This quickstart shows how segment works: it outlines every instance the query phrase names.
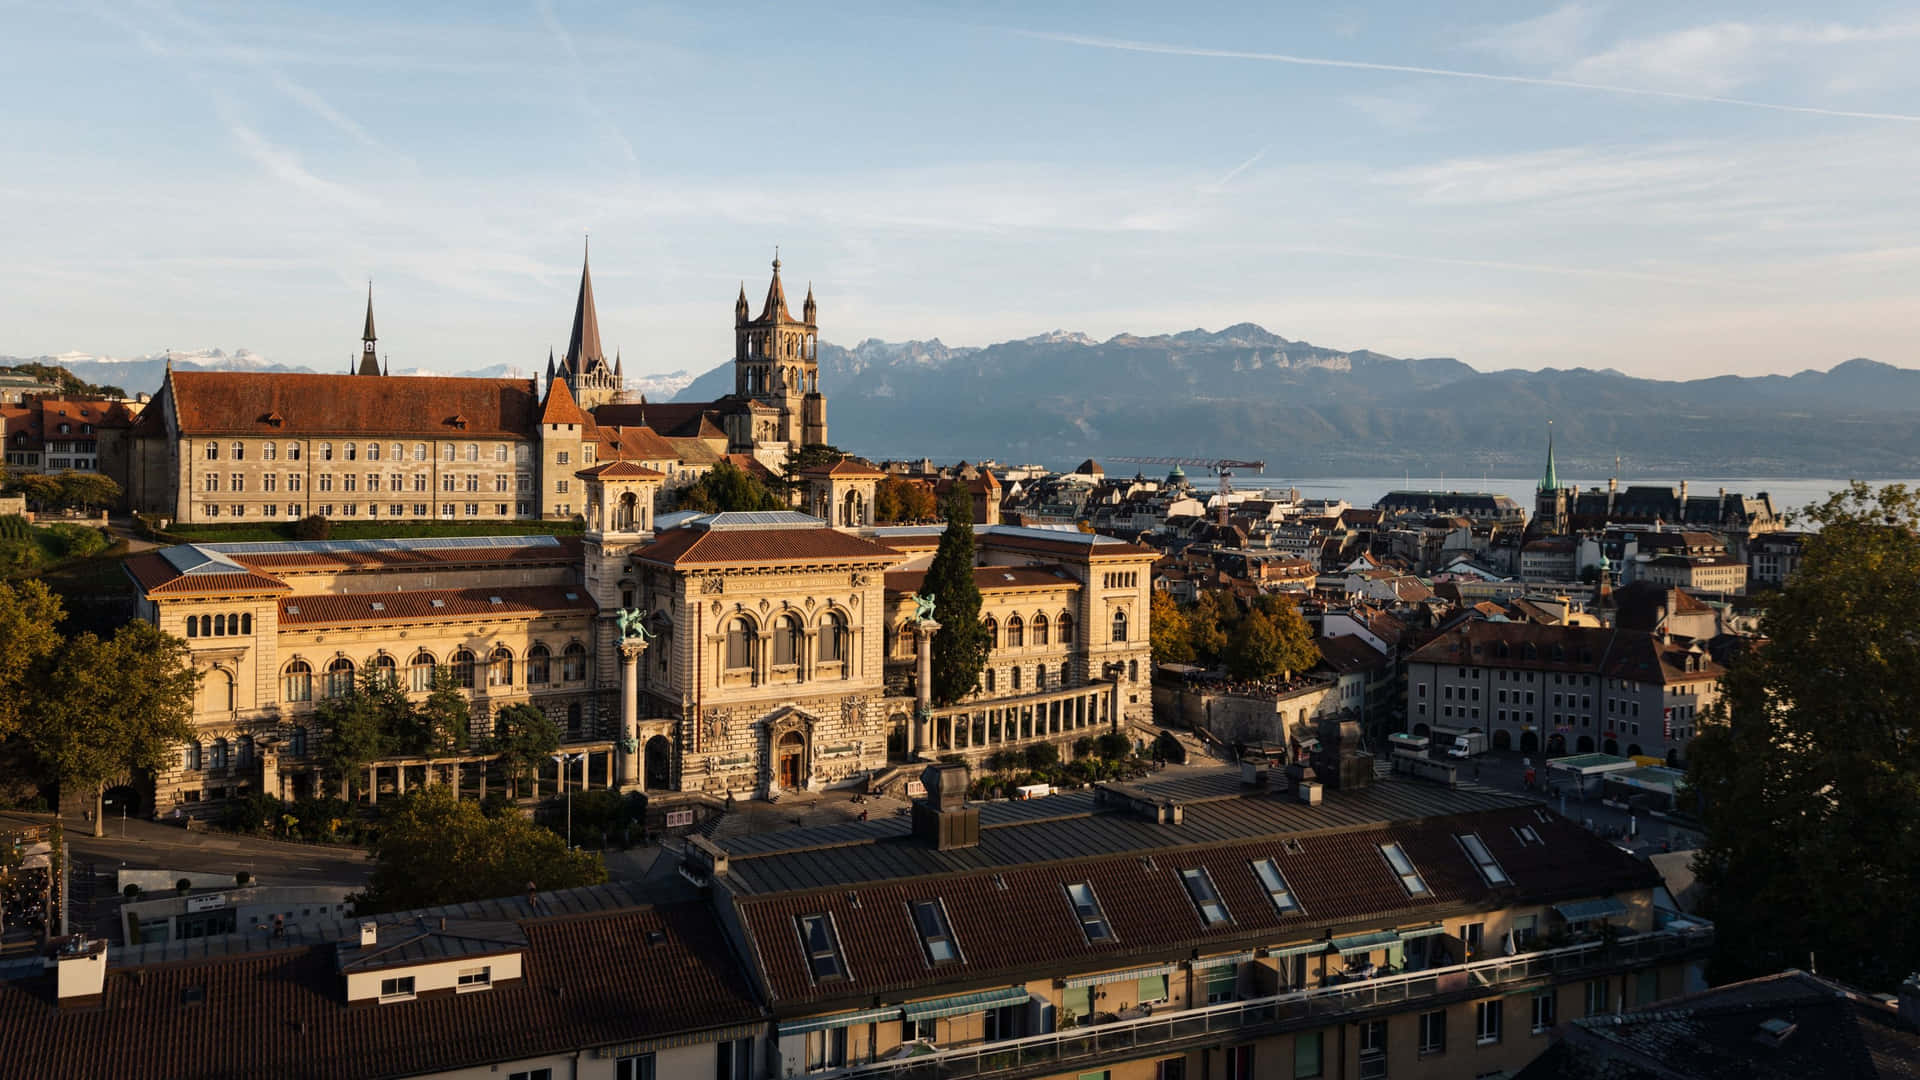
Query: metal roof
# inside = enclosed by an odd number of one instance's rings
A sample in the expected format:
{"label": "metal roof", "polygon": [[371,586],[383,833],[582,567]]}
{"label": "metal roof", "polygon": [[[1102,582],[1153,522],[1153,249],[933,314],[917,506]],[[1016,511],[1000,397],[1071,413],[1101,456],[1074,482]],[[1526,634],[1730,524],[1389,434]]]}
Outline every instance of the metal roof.
{"label": "metal roof", "polygon": [[[557,547],[561,545],[559,537],[549,534],[457,537],[426,537],[381,539],[203,543],[183,546],[204,552],[224,555],[318,554],[437,550],[472,548],[508,548]],[[162,554],[179,549],[167,548]]]}
{"label": "metal roof", "polygon": [[697,529],[718,530],[820,528],[826,528],[826,521],[795,510],[771,510],[772,511],[725,512],[708,515],[691,520],[687,524]]}

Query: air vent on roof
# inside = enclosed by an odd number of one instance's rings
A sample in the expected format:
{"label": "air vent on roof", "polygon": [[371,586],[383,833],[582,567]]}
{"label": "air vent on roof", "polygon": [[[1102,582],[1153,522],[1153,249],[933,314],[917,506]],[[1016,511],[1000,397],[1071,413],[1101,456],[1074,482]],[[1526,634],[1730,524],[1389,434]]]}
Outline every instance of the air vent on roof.
{"label": "air vent on roof", "polygon": [[1002,891],[1007,891],[1008,887],[1003,875],[995,873],[992,877],[992,881],[997,890]]}
{"label": "air vent on roof", "polygon": [[570,601],[575,601],[579,599],[577,592],[565,592],[565,598]]}
{"label": "air vent on roof", "polygon": [[431,599],[431,606],[438,608],[442,608],[446,605],[443,599]]}
{"label": "air vent on roof", "polygon": [[850,891],[845,894],[846,900],[850,907],[856,909],[862,908],[861,901],[859,895],[856,891]]}
{"label": "air vent on roof", "polygon": [[206,991],[204,985],[194,985],[185,988],[182,993],[180,1002],[184,1005],[204,1004],[206,997]]}
{"label": "air vent on roof", "polygon": [[292,615],[296,615],[300,614],[300,608],[296,605],[288,605],[286,609],[287,613]]}
{"label": "air vent on roof", "polygon": [[1754,1041],[1771,1048],[1779,1048],[1797,1031],[1797,1024],[1782,1018],[1771,1018],[1760,1023]]}
{"label": "air vent on roof", "polygon": [[666,936],[663,931],[655,929],[647,931],[646,936],[647,945],[656,946],[664,944],[666,940]]}
{"label": "air vent on roof", "polygon": [[374,601],[369,605],[373,611],[384,611],[385,607],[384,603],[379,601]]}
{"label": "air vent on roof", "polygon": [[1297,855],[1304,853],[1303,845],[1296,839],[1285,839],[1283,842],[1283,848],[1287,853]]}
{"label": "air vent on roof", "polygon": [[1146,855],[1141,857],[1141,864],[1144,869],[1149,872],[1153,872],[1157,870],[1157,866],[1152,855]]}
{"label": "air vent on roof", "polygon": [[489,596],[489,603],[493,605],[499,605],[503,603],[502,599],[498,596]]}

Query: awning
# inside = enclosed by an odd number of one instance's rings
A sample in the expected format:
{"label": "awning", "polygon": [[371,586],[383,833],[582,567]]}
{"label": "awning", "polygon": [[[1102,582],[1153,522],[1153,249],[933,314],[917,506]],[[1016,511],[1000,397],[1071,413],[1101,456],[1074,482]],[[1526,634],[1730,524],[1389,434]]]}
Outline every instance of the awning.
{"label": "awning", "polygon": [[1009,987],[996,990],[982,991],[910,1003],[904,1005],[904,1018],[908,1020],[934,1019],[983,1011],[1009,1005],[1028,1002],[1031,995],[1024,987]]}
{"label": "awning", "polygon": [[1243,963],[1252,960],[1255,956],[1250,950],[1234,954],[1197,959],[1190,962],[1189,966],[1192,971],[1199,971]]}
{"label": "awning", "polygon": [[1381,931],[1335,938],[1331,943],[1340,954],[1345,955],[1388,947],[1398,943],[1401,935],[1391,931]]}
{"label": "awning", "polygon": [[778,1022],[778,1036],[783,1037],[877,1021],[898,1021],[902,1012],[899,1006],[828,1014]]}
{"label": "awning", "polygon": [[1601,899],[1587,900],[1553,905],[1553,910],[1568,922],[1581,922],[1610,917],[1627,915],[1627,908],[1619,899],[1609,897]]}
{"label": "awning", "polygon": [[1314,942],[1270,948],[1269,953],[1270,957],[1280,959],[1306,954],[1312,954],[1324,952],[1327,944],[1325,940],[1320,940]]}
{"label": "awning", "polygon": [[1431,936],[1441,935],[1446,933],[1444,926],[1440,924],[1433,925],[1410,929],[1403,929],[1396,932],[1402,940]]}
{"label": "awning", "polygon": [[1178,964],[1164,964],[1151,966],[1114,971],[1092,975],[1071,977],[1063,981],[1064,987],[1073,988],[1096,985],[1125,980],[1171,974],[1178,969]]}

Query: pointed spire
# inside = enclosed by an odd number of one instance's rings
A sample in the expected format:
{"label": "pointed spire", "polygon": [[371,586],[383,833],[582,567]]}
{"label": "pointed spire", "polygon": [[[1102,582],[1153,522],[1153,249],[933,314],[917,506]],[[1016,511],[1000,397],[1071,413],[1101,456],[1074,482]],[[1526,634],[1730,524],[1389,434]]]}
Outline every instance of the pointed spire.
{"label": "pointed spire", "polygon": [[735,309],[736,321],[737,326],[746,323],[750,317],[750,307],[744,288],[744,283],[742,280]]}
{"label": "pointed spire", "polygon": [[583,249],[583,269],[569,344],[563,367],[572,374],[585,374],[604,363],[604,358],[592,289],[589,265]]}
{"label": "pointed spire", "polygon": [[614,368],[614,375],[617,380],[624,380],[623,372],[622,359],[618,349],[616,352],[616,362]]}
{"label": "pointed spire", "polygon": [[781,262],[776,247],[776,255],[772,264],[772,276],[765,303],[757,321],[764,322],[771,320],[786,322],[794,321],[788,310],[780,273]]}
{"label": "pointed spire", "polygon": [[382,376],[390,376],[390,356],[383,356],[383,365]]}
{"label": "pointed spire", "polygon": [[350,373],[368,376],[379,376],[381,372],[376,350],[376,335],[373,316],[371,286],[369,281],[366,315],[363,333],[361,354],[357,369],[350,364]]}
{"label": "pointed spire", "polygon": [[377,339],[374,322],[372,302],[371,281],[368,281],[368,294],[365,323],[363,333],[363,341],[370,342]]}
{"label": "pointed spire", "polygon": [[803,306],[803,321],[811,325],[817,322],[817,305],[814,297],[812,283],[809,281],[807,294]]}
{"label": "pointed spire", "polygon": [[1548,420],[1549,440],[1545,470],[1538,489],[1543,492],[1558,490],[1560,485],[1558,480],[1554,449],[1552,426],[1552,420]]}
{"label": "pointed spire", "polygon": [[553,381],[556,372],[554,351],[550,348],[546,372],[546,378],[549,385]]}

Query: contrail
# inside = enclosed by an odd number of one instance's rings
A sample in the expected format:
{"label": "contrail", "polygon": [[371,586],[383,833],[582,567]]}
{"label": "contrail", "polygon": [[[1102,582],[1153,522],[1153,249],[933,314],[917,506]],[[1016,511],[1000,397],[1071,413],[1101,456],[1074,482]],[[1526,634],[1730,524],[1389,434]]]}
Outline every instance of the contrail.
{"label": "contrail", "polygon": [[1842,118],[1920,123],[1920,115],[1840,110],[1727,97],[1543,77],[1498,74],[1418,66],[1298,56],[1288,54],[1193,47],[1049,32],[1014,30],[1020,36],[1095,48],[1154,54],[1261,61],[1315,67],[1387,72],[1574,89]]}
{"label": "contrail", "polygon": [[1237,165],[1211,185],[1211,190],[1218,190],[1223,188],[1240,174],[1263,158],[1270,148],[1264,147],[1250,157]]}

